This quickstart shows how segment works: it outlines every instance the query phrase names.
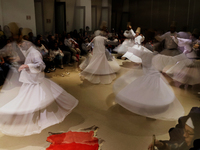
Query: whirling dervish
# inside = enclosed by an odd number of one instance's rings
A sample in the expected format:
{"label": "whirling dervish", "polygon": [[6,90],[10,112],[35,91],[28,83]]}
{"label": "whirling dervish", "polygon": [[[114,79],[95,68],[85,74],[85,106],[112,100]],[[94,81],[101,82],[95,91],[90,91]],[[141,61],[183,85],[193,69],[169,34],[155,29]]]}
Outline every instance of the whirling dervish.
{"label": "whirling dervish", "polygon": [[142,62],[141,58],[138,57],[131,52],[131,50],[136,50],[134,49],[141,50],[143,46],[141,45],[145,38],[141,33],[140,35],[141,29],[139,26],[136,31],[136,34],[133,41],[134,45],[133,44],[132,49],[130,49],[121,57],[123,57],[127,58],[133,62],[138,63],[142,63]]}
{"label": "whirling dervish", "polygon": [[126,37],[126,38],[123,42],[123,43],[117,46],[113,51],[117,52],[120,56],[121,55],[125,54],[128,50],[128,48],[134,46],[134,38],[136,34],[135,33],[133,30],[131,25],[129,24],[131,23],[128,23],[127,28],[128,29],[124,31],[124,37]]}
{"label": "whirling dervish", "polygon": [[117,40],[111,41],[109,40],[104,36],[105,34],[104,28],[106,28],[106,26],[103,26],[102,31],[99,30],[95,32],[96,37],[90,42],[93,43],[94,43],[93,53],[94,54],[89,56],[88,60],[87,60],[83,62],[85,64],[81,64],[80,67],[83,71],[80,74],[80,76],[82,80],[86,79],[90,82],[96,84],[100,84],[98,83],[105,84],[110,84],[116,77],[116,73],[119,71],[120,67],[118,63],[116,62],[114,58],[112,59],[108,59],[106,56],[106,49],[105,45],[107,44],[111,44],[110,45],[118,43],[118,41]]}
{"label": "whirling dervish", "polygon": [[18,71],[21,72],[19,78],[15,78],[14,80],[19,80],[22,84],[20,88],[14,88],[6,90],[0,93],[0,97],[1,101],[0,106],[0,131],[4,134],[12,136],[27,136],[40,133],[44,129],[55,124],[62,122],[65,118],[78,104],[78,100],[52,81],[44,77],[44,73],[45,65],[42,59],[42,57],[39,51],[35,49],[31,42],[25,41],[21,41],[18,45],[23,53],[25,60],[24,64],[20,65]]}
{"label": "whirling dervish", "polygon": [[179,61],[167,70],[166,71],[166,72],[172,79],[181,83],[181,86],[179,86],[184,88],[185,85],[193,86],[191,85],[199,84],[200,82],[200,60],[199,62],[200,57],[198,55],[200,51],[199,50],[199,45],[200,41],[197,41],[199,40],[193,42],[191,39],[186,39],[174,37],[172,37],[174,41],[179,45],[177,46],[183,47],[184,51],[185,59],[183,59]]}
{"label": "whirling dervish", "polygon": [[156,52],[152,52],[144,47],[142,46],[140,50],[132,48],[129,48],[129,51],[133,53],[137,57],[141,58],[143,69],[134,69],[122,76],[116,80],[113,86],[114,91],[116,95],[116,102],[123,107],[134,113],[151,118],[165,120],[177,120],[180,116],[184,114],[184,110],[182,106],[175,96],[173,91],[167,83],[167,82],[159,71],[156,70],[152,64],[152,60],[154,59]]}

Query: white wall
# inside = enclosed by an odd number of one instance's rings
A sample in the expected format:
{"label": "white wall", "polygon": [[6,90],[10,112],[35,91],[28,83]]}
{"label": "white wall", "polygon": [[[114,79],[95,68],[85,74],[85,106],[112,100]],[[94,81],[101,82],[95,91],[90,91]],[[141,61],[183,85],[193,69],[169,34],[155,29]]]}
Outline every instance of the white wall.
{"label": "white wall", "polygon": [[[6,25],[10,23],[11,22],[15,22],[17,23],[19,27],[25,28],[29,28],[32,29],[34,35],[36,34],[36,30],[35,15],[34,4],[34,0],[1,0],[1,5],[3,25]],[[31,20],[26,20],[26,15],[31,16]],[[0,15],[1,17],[1,13]]]}

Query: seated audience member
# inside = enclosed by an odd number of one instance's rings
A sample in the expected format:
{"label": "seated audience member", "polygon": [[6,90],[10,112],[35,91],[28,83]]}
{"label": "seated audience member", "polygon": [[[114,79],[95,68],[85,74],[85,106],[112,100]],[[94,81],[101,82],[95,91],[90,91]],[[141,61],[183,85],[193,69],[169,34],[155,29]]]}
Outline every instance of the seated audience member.
{"label": "seated audience member", "polygon": [[59,46],[58,46],[63,53],[64,54],[63,61],[65,63],[70,66],[71,65],[73,65],[69,62],[71,62],[71,57],[72,57],[70,49],[66,46],[64,45],[62,41],[59,41]]}
{"label": "seated audience member", "polygon": [[78,43],[73,39],[71,38],[70,34],[67,34],[67,36],[64,41],[64,44],[69,47],[71,52],[72,52],[73,56],[75,56],[75,57],[71,57],[74,59],[76,56],[76,60],[77,62],[79,60],[79,56],[81,51],[80,50],[78,47]]}
{"label": "seated audience member", "polygon": [[41,43],[42,44],[47,48],[48,47],[46,42],[41,35],[37,35],[36,40],[39,39]]}
{"label": "seated audience member", "polygon": [[[200,138],[200,108],[196,107],[193,107],[188,115],[183,117],[179,118],[179,124],[177,124],[175,128],[171,128],[169,131],[170,136],[170,140],[168,141],[166,141],[156,140],[154,146],[155,146],[160,150],[188,150],[193,147],[193,143],[195,140]],[[150,144],[148,148],[150,150],[153,148],[153,144]]]}
{"label": "seated audience member", "polygon": [[0,56],[0,86],[3,85],[4,82],[8,73],[9,69],[9,64],[5,63],[4,59],[2,59],[4,58]]}
{"label": "seated audience member", "polygon": [[28,41],[29,40],[28,35],[24,35],[23,38],[23,39]]}
{"label": "seated audience member", "polygon": [[50,69],[53,62],[53,58],[50,58],[49,53],[49,52],[46,48],[41,42],[40,39],[37,39],[35,44],[37,51],[38,49],[43,57],[43,60],[46,66],[45,70],[43,70],[47,73],[50,73]]}
{"label": "seated audience member", "polygon": [[48,35],[47,40],[47,45],[48,49],[53,49],[54,47],[55,39],[54,41],[54,36],[50,35]]}
{"label": "seated audience member", "polygon": [[30,33],[29,31],[28,36],[29,38],[27,39],[33,43],[35,43],[35,39],[36,39],[31,31]]}
{"label": "seated audience member", "polygon": [[59,66],[60,70],[61,69],[65,68],[63,66],[63,60],[64,54],[63,53],[58,46],[58,43],[56,42],[54,42],[54,47],[52,51],[52,52],[54,55],[55,56],[54,61],[56,66]]}
{"label": "seated audience member", "polygon": [[91,46],[88,46],[89,42],[89,40],[87,37],[82,44],[81,46],[82,48],[82,55],[87,55],[89,51],[90,53],[91,50]]}
{"label": "seated audience member", "polygon": [[85,38],[89,38],[90,39],[92,31],[91,33],[89,26],[86,26],[85,33],[84,31],[84,36]]}

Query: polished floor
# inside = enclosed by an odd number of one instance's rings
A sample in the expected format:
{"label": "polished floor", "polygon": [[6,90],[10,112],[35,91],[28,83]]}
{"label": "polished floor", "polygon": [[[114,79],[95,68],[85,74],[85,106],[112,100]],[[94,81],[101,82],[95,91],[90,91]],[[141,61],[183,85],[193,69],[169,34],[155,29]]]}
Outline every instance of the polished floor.
{"label": "polished floor", "polygon": [[[79,71],[75,63],[74,66],[66,67],[63,69],[58,69],[54,72],[45,75],[56,83],[57,83],[69,93],[79,100],[79,104],[65,120],[61,123],[50,127],[44,130],[40,134],[23,137],[13,137],[4,135],[0,132],[0,150],[44,150],[51,144],[45,141],[48,136],[48,132],[54,132],[74,130],[89,127],[95,125],[99,127],[99,129],[97,133],[98,137],[105,140],[102,147],[102,150],[146,150],[149,144],[152,140],[152,135],[155,134],[157,139],[161,139],[163,140],[168,139],[168,129],[175,126],[176,122],[163,121],[159,120],[148,119],[145,117],[134,114],[128,111],[119,105],[115,103],[115,95],[113,94],[112,87],[114,82],[108,85],[96,85],[92,84],[87,81],[81,81],[79,77]],[[188,89],[182,89],[178,87],[178,83],[174,83],[171,79],[167,78],[175,93],[175,94],[185,109],[185,114],[188,114],[191,108],[196,106],[200,107],[200,95],[198,95],[200,88],[199,84]],[[130,67],[137,67],[137,65],[127,60],[117,60],[121,66],[121,70],[116,76],[119,77],[128,71]],[[69,71],[69,76],[65,73]]]}

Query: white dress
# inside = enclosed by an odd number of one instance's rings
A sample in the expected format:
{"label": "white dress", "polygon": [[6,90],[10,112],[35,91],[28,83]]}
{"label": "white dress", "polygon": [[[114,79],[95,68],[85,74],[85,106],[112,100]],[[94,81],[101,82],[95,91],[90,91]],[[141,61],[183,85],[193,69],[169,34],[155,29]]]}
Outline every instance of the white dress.
{"label": "white dress", "polygon": [[124,36],[128,39],[125,39],[123,43],[117,46],[113,51],[117,52],[119,54],[125,54],[128,50],[128,48],[134,46],[134,42],[133,38],[135,37],[135,34],[133,30],[131,28],[130,30],[126,30],[124,33]]}
{"label": "white dress", "polygon": [[150,51],[141,45],[141,44],[144,40],[144,36],[138,35],[140,36],[135,37],[134,41],[134,45],[130,48],[129,46],[128,51],[121,57],[125,57],[127,58],[133,62],[138,63],[142,63],[142,59],[139,57],[135,55],[134,55],[132,51],[136,50],[140,50],[142,49],[144,51]]}
{"label": "white dress", "polygon": [[55,83],[45,78],[43,70],[44,70],[45,66],[42,60],[42,57],[39,51],[32,47],[27,50],[26,55],[25,64],[29,65],[29,69],[22,70],[20,76],[19,81],[23,83],[21,87],[16,87],[10,90],[5,90],[1,91],[0,96],[1,101],[0,106],[0,131],[6,135],[17,136],[26,136],[40,133],[44,129],[55,124],[62,122],[67,115],[75,108],[78,103],[78,100],[72,96],[59,86]]}
{"label": "white dress", "polygon": [[101,83],[102,84],[110,84],[116,77],[116,72],[118,72],[120,68],[119,64],[116,62],[114,58],[110,61],[108,61],[108,60],[105,53],[106,47],[105,49],[105,44],[107,43],[111,44],[113,43],[106,38],[102,36],[96,36],[93,40],[94,44],[93,53],[93,55],[89,55],[90,58],[87,61],[87,63],[83,62],[84,64],[85,65],[81,64],[80,66],[83,70],[80,74],[80,76],[82,80],[86,79],[92,83],[97,84]]}
{"label": "white dress", "polygon": [[113,87],[114,91],[116,94],[116,102],[123,107],[134,113],[151,118],[165,120],[177,120],[180,116],[184,115],[184,110],[182,106],[175,96],[172,89],[167,83],[164,78],[152,65],[152,60],[155,54],[150,51],[146,52],[148,51],[142,49],[140,50],[134,50],[132,51],[134,54],[142,59],[143,70],[141,69],[134,69],[124,75],[116,80]]}
{"label": "white dress", "polygon": [[199,58],[196,54],[193,48],[192,47],[192,40],[188,39],[177,38],[178,41],[177,42],[180,47],[184,47],[184,54],[186,51],[185,57],[186,58],[179,61],[167,70],[166,71],[167,74],[174,80],[179,82],[183,84],[187,84],[191,85],[200,84],[200,62]]}

